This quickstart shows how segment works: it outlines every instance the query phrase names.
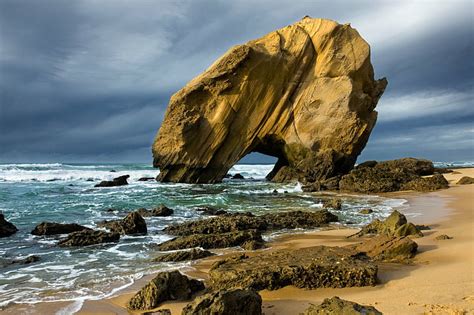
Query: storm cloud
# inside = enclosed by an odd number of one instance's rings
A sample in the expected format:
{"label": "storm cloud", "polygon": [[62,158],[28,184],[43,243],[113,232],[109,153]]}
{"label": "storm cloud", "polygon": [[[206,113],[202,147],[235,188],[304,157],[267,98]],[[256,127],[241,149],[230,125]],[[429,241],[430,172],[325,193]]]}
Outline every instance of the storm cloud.
{"label": "storm cloud", "polygon": [[[232,46],[258,37],[301,19],[305,15],[332,19],[342,23],[351,23],[370,44],[376,77],[388,77],[389,85],[378,106],[379,120],[360,159],[386,159],[409,155],[439,160],[474,160],[474,154],[473,1],[468,1],[255,1],[44,1],[4,0],[0,2],[0,162],[91,161],[151,162],[151,145],[162,120],[170,96]],[[262,161],[259,156],[250,161]]]}

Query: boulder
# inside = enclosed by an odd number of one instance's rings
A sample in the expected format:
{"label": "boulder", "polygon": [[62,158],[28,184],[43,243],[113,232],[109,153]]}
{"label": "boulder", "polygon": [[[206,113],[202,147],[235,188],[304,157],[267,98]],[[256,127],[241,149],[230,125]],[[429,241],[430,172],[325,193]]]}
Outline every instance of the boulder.
{"label": "boulder", "polygon": [[233,290],[221,290],[203,295],[199,297],[194,301],[183,308],[181,315],[202,315],[206,314],[213,315],[258,315],[262,314],[262,299],[256,291],[247,289],[246,290],[238,289]]}
{"label": "boulder", "polygon": [[[344,191],[366,193],[391,192],[407,189],[406,185],[410,182],[417,180],[420,181],[422,177],[420,176],[432,175],[434,171],[434,167],[432,162],[427,160],[411,158],[400,159],[378,162],[372,161],[368,164],[364,165],[364,163],[355,168],[349,173],[343,176],[339,183],[339,189]],[[427,186],[421,184],[417,186],[414,181],[411,185],[414,188]],[[441,182],[441,178],[435,176],[434,180]],[[428,181],[426,184],[430,184]]]}
{"label": "boulder", "polygon": [[12,235],[16,233],[18,230],[15,225],[5,220],[4,215],[3,213],[0,213],[0,237],[7,237]]}
{"label": "boulder", "polygon": [[296,287],[309,289],[330,287],[335,288],[375,285],[377,280],[377,266],[364,255],[358,255],[351,249],[338,247],[316,246],[307,248],[278,250],[271,252],[265,252],[252,257],[244,256],[235,257],[216,262],[209,272],[211,289],[251,288],[257,290],[267,289],[272,290],[291,285]]}
{"label": "boulder", "polygon": [[183,249],[199,247],[206,249],[219,248],[225,248],[244,245],[248,246],[248,241],[255,241],[263,245],[263,240],[260,233],[255,230],[246,230],[244,231],[238,231],[225,233],[209,234],[194,234],[185,236],[181,236],[165,242],[158,245],[158,249],[162,251],[178,250]]}
{"label": "boulder", "polygon": [[126,307],[130,310],[145,310],[157,308],[162,303],[166,301],[170,301],[174,300],[181,301],[190,299],[195,293],[204,289],[204,284],[200,281],[186,277],[177,271],[170,272],[161,272],[129,300]]}
{"label": "boulder", "polygon": [[80,225],[75,223],[65,224],[50,222],[42,222],[35,227],[30,234],[39,236],[42,235],[48,235],[67,234],[78,231],[87,230],[91,230],[91,229]]}
{"label": "boulder", "polygon": [[236,173],[236,174],[232,176],[232,179],[244,179],[244,175],[243,177],[240,173]]}
{"label": "boulder", "polygon": [[110,233],[102,231],[92,230],[84,230],[71,233],[64,239],[60,240],[57,244],[62,247],[82,246],[86,246],[99,244],[104,243],[118,242],[120,238],[120,233]]}
{"label": "boulder", "polygon": [[474,184],[474,178],[467,176],[463,176],[456,184],[460,185],[473,184]]}
{"label": "boulder", "polygon": [[131,176],[128,175],[125,175],[115,178],[111,181],[102,181],[98,184],[97,184],[93,187],[110,187],[119,186],[128,185],[127,179]]}
{"label": "boulder", "polygon": [[211,252],[206,250],[203,250],[198,248],[194,248],[190,250],[178,251],[162,255],[153,259],[153,262],[177,262],[200,259],[216,255]]}
{"label": "boulder", "polygon": [[128,214],[124,219],[120,220],[108,221],[104,221],[97,224],[100,227],[104,227],[108,229],[112,232],[117,233],[124,235],[143,235],[147,234],[147,228],[146,223],[142,216],[136,211],[135,211]]}
{"label": "boulder", "polygon": [[396,210],[395,210],[383,221],[376,219],[369,224],[363,227],[359,232],[354,234],[348,237],[360,237],[366,235],[376,235],[380,234],[392,236],[416,236],[420,237],[423,236],[422,232],[413,224],[408,222],[405,216]]}
{"label": "boulder", "polygon": [[363,214],[367,215],[373,213],[373,210],[369,208],[364,208],[366,209],[362,209],[358,212],[361,214]]}
{"label": "boulder", "polygon": [[331,298],[327,298],[319,305],[311,305],[302,315],[332,315],[330,314],[339,315],[383,315],[377,309],[371,306],[361,305],[354,302],[349,301],[341,299],[336,296]]}
{"label": "boulder", "polygon": [[449,187],[449,183],[448,182],[443,175],[439,174],[435,174],[429,177],[421,177],[413,180],[407,183],[401,185],[401,190],[412,190],[424,192],[437,190],[441,189],[445,189]]}
{"label": "boulder", "polygon": [[341,210],[342,208],[342,200],[339,198],[332,198],[323,201],[323,207],[326,208],[331,208],[335,210]]}
{"label": "boulder", "polygon": [[445,234],[442,234],[437,236],[436,235],[435,240],[449,240],[453,238],[454,237],[451,237]]}
{"label": "boulder", "polygon": [[171,216],[174,212],[174,210],[169,208],[162,204],[157,207],[152,209],[153,210],[148,210],[144,208],[140,208],[136,210],[141,216],[146,217],[158,217]]}
{"label": "boulder", "polygon": [[358,252],[366,255],[376,261],[391,262],[409,262],[409,260],[415,256],[418,246],[416,242],[407,237],[390,236],[384,235],[380,235],[369,239],[365,242],[354,245],[349,245],[348,247],[353,249]]}
{"label": "boulder", "polygon": [[221,181],[231,167],[247,154],[257,152],[277,157],[278,161],[270,177],[276,181],[301,179],[310,182],[335,176],[349,171],[364,147],[375,124],[377,115],[374,109],[387,84],[386,79],[374,80],[374,72],[370,60],[370,46],[349,24],[342,25],[330,20],[306,17],[300,21],[242,45],[234,46],[203,73],[189,82],[186,86],[171,97],[163,122],[153,144],[154,166],[160,169],[159,180],[166,182],[213,183]]}
{"label": "boulder", "polygon": [[224,233],[236,231],[253,230],[265,231],[268,230],[293,229],[298,228],[313,228],[325,226],[329,223],[338,221],[338,217],[326,210],[318,211],[291,211],[287,212],[271,213],[259,216],[254,216],[247,214],[221,215],[217,217],[201,220],[172,225],[164,229],[165,232],[172,235],[212,234]]}

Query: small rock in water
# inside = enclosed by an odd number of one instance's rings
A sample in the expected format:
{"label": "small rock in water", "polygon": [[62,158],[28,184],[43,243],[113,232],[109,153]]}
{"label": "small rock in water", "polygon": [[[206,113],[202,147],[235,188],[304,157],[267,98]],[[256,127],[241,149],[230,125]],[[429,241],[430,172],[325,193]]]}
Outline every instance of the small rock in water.
{"label": "small rock in water", "polygon": [[272,194],[273,194],[277,195],[278,193],[278,192],[275,188],[272,192]]}
{"label": "small rock in water", "polygon": [[124,219],[120,220],[109,221],[105,221],[98,223],[98,227],[104,227],[108,229],[112,232],[118,233],[124,235],[143,235],[147,234],[147,228],[146,223],[142,216],[136,211],[128,214]]}
{"label": "small rock in water", "polygon": [[177,271],[170,272],[161,272],[137,293],[131,298],[127,304],[127,308],[131,310],[145,310],[154,309],[164,302],[173,300],[182,301],[190,299],[193,294],[204,289],[204,284],[200,281],[193,279],[191,279]]}
{"label": "small rock in water", "polygon": [[464,176],[455,184],[461,185],[474,184],[474,178],[468,176]]}
{"label": "small rock in water", "polygon": [[361,214],[367,214],[365,215],[373,213],[373,210],[369,208],[364,208],[366,209],[362,209],[358,212]]}
{"label": "small rock in water", "polygon": [[22,259],[8,260],[4,260],[0,261],[1,268],[2,267],[6,267],[10,265],[16,264],[23,265],[29,264],[40,261],[41,257],[35,255],[31,255],[27,257]]}
{"label": "small rock in water", "polygon": [[227,214],[227,211],[220,209],[213,208],[213,207],[206,206],[204,207],[200,207],[193,210],[200,212],[201,214],[208,215],[216,216],[221,215]]}
{"label": "small rock in water", "polygon": [[148,210],[144,208],[140,208],[136,210],[141,216],[146,217],[151,217],[149,216],[158,217],[163,217],[172,215],[175,211],[171,209],[162,204],[155,208],[151,210]]}
{"label": "small rock in water", "polygon": [[305,315],[342,314],[347,315],[383,315],[377,309],[371,306],[361,305],[354,302],[349,301],[341,299],[336,296],[331,298],[327,298],[319,305],[312,305],[302,314]]}
{"label": "small rock in water", "polygon": [[338,198],[331,198],[333,199],[325,200],[323,202],[323,207],[326,208],[331,208],[337,210],[341,210],[342,208],[342,200]]}
{"label": "small rock in water", "polygon": [[0,213],[0,237],[7,237],[12,235],[16,233],[18,230],[15,225],[5,220],[4,215],[3,213]]}
{"label": "small rock in water", "polygon": [[61,247],[84,246],[94,245],[104,243],[118,242],[120,238],[120,233],[110,233],[102,231],[92,230],[84,230],[82,231],[74,232],[69,234],[66,238],[59,241],[58,244]]}
{"label": "small rock in water", "polygon": [[232,176],[232,179],[244,179],[244,175],[243,177],[240,173],[236,173],[236,174]]}
{"label": "small rock in water", "polygon": [[75,223],[65,224],[50,222],[42,222],[35,227],[31,232],[32,235],[38,235],[36,236],[47,235],[68,234],[73,232],[85,230],[91,230],[91,229],[80,225]]}
{"label": "small rock in water", "polygon": [[449,240],[453,238],[445,234],[441,234],[443,235],[439,235],[434,239],[437,240]]}
{"label": "small rock in water", "polygon": [[115,172],[117,171],[113,169],[111,170],[109,171],[111,172]]}
{"label": "small rock in water", "polygon": [[203,295],[199,297],[193,302],[185,306],[181,314],[184,315],[202,315],[206,314],[221,315],[258,315],[262,314],[262,299],[256,291],[249,289],[237,289],[233,290],[221,290]]}
{"label": "small rock in water", "polygon": [[155,178],[153,177],[142,177],[137,180],[139,181],[148,181],[155,180]]}
{"label": "small rock in water", "polygon": [[97,184],[93,187],[110,187],[119,186],[128,185],[127,179],[131,176],[129,175],[124,175],[113,179],[112,181],[103,181],[98,184]]}

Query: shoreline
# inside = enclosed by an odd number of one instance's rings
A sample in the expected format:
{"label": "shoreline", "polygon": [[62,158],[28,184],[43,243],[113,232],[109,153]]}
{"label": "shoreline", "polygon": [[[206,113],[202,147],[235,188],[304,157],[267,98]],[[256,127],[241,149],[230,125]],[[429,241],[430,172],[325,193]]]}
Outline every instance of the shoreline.
{"label": "shoreline", "polygon": [[[405,192],[385,194],[381,196],[407,199],[409,207],[400,211],[408,215],[409,221],[418,224],[428,224],[432,230],[424,231],[425,237],[414,239],[419,245],[419,252],[411,265],[382,264],[379,271],[380,284],[374,287],[306,290],[288,287],[273,291],[260,291],[263,301],[263,311],[267,314],[293,314],[304,311],[310,303],[320,303],[324,298],[336,295],[361,304],[372,305],[385,314],[417,313],[434,314],[465,314],[462,312],[474,312],[474,227],[473,223],[474,185],[457,186],[453,184],[463,175],[474,176],[474,168],[457,169],[461,174],[443,174],[450,182],[451,188],[431,193],[419,193]],[[43,314],[68,314],[75,312],[82,315],[93,314],[131,314],[123,307],[130,297],[155,275],[147,275],[112,297],[96,300],[57,302],[42,302],[35,304],[19,304],[8,307],[0,313],[5,314],[17,314],[30,311]],[[357,229],[342,228],[331,230],[297,234],[286,234],[275,237],[269,244],[271,250],[283,248],[298,248],[318,245],[341,246],[355,242],[344,237],[354,233]],[[206,272],[214,261],[224,257],[220,255],[195,262],[180,270],[188,275],[200,278],[206,278]],[[170,308],[173,314],[180,314],[180,309],[189,302],[164,303],[159,309]],[[433,238],[441,234],[446,234],[455,237],[451,240],[437,241]],[[228,253],[235,253],[235,251],[223,250],[217,252]],[[413,212],[421,213],[415,216]]]}

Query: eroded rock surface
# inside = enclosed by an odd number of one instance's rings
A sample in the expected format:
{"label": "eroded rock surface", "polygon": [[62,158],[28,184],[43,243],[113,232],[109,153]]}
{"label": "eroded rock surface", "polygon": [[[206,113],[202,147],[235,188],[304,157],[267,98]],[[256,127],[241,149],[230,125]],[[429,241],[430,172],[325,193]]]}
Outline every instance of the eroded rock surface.
{"label": "eroded rock surface", "polygon": [[377,266],[371,262],[363,255],[356,255],[352,249],[337,247],[316,246],[294,250],[290,249],[280,250],[268,253],[262,253],[253,257],[241,256],[236,258],[226,259],[215,263],[209,272],[211,288],[221,289],[240,288],[251,288],[257,290],[267,289],[271,290],[280,288],[289,285],[293,285],[299,288],[306,288],[310,289],[326,287],[340,288],[344,287],[376,285]]}
{"label": "eroded rock surface", "polygon": [[147,234],[147,228],[146,223],[142,216],[136,211],[135,211],[128,214],[124,219],[120,220],[109,221],[105,221],[98,223],[98,226],[108,228],[111,232],[118,233],[124,235],[143,235]]}
{"label": "eroded rock surface", "polygon": [[165,301],[176,300],[188,300],[197,292],[204,289],[204,284],[200,281],[189,278],[177,271],[170,272],[161,272],[145,286],[131,298],[127,304],[127,308],[131,310],[146,310],[155,308]]}
{"label": "eroded rock surface", "polygon": [[159,181],[198,183],[211,183],[221,181],[231,167],[250,152],[258,152],[277,157],[278,161],[268,178],[276,181],[299,180],[307,183],[349,172],[364,147],[375,124],[377,113],[374,109],[387,84],[386,79],[374,80],[374,73],[370,60],[370,47],[357,31],[347,24],[341,25],[334,21],[306,17],[296,23],[270,33],[261,38],[233,47],[204,72],[171,97],[164,120],[153,145],[154,166],[160,168]]}
{"label": "eroded rock surface", "polygon": [[245,290],[237,289],[235,290],[221,290],[207,294],[197,298],[195,301],[185,306],[181,314],[184,315],[203,315],[207,314],[211,315],[258,315],[262,314],[262,299],[256,291],[252,290]]}
{"label": "eroded rock surface", "polygon": [[30,234],[39,236],[42,235],[48,235],[67,234],[78,231],[86,230],[90,230],[90,228],[85,227],[75,223],[65,224],[50,222],[42,222],[35,227]]}
{"label": "eroded rock surface", "polygon": [[209,251],[196,248],[192,248],[194,249],[188,250],[178,251],[162,255],[153,259],[154,262],[177,262],[191,260],[195,260],[204,258],[216,255]]}
{"label": "eroded rock surface", "polygon": [[18,230],[15,225],[5,220],[3,213],[0,213],[0,237],[7,237],[12,235],[16,233]]}
{"label": "eroded rock surface", "polygon": [[58,245],[62,247],[85,246],[94,245],[104,243],[118,242],[120,238],[120,233],[110,233],[102,231],[92,230],[84,230],[82,231],[74,232],[69,234],[66,238],[59,241]]}
{"label": "eroded rock surface", "polygon": [[395,210],[383,221],[376,219],[367,225],[363,227],[359,232],[349,237],[359,237],[367,235],[377,235],[400,236],[411,236],[422,237],[423,233],[412,223],[407,221],[406,217],[402,214],[396,210]]}
{"label": "eroded rock surface", "polygon": [[303,315],[337,315],[383,315],[377,309],[371,306],[361,305],[357,303],[341,299],[336,296],[331,298],[327,298],[319,305],[312,305],[305,311]]}
{"label": "eroded rock surface", "polygon": [[405,263],[415,256],[418,246],[416,242],[407,237],[402,237],[383,235],[379,235],[359,244],[347,246],[358,252],[363,253],[374,260],[386,262],[398,262]]}
{"label": "eroded rock surface", "polygon": [[462,179],[461,177],[457,183],[459,185],[461,185],[474,184],[474,178],[467,176],[463,176]]}

